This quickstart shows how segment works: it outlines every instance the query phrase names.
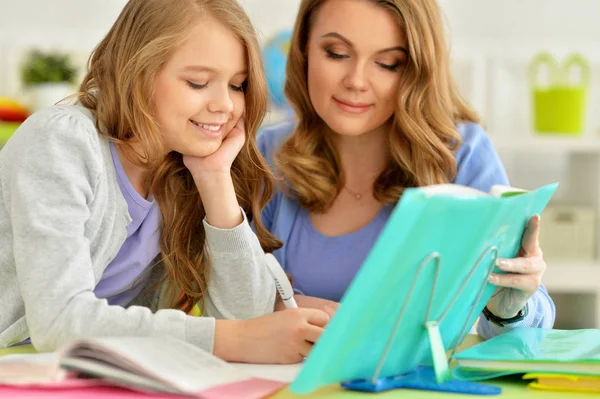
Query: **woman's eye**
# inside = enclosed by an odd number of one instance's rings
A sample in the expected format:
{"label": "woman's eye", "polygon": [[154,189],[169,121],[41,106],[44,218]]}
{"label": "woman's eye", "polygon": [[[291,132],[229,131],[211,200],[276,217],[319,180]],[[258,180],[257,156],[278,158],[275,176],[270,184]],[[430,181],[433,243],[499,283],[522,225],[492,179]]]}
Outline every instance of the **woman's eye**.
{"label": "woman's eye", "polygon": [[204,88],[208,85],[206,84],[198,84],[188,81],[186,81],[189,87],[195,90],[199,90]]}
{"label": "woman's eye", "polygon": [[348,56],[344,54],[342,54],[336,53],[331,50],[327,49],[329,50],[326,50],[327,57],[338,60],[346,58],[348,58]]}

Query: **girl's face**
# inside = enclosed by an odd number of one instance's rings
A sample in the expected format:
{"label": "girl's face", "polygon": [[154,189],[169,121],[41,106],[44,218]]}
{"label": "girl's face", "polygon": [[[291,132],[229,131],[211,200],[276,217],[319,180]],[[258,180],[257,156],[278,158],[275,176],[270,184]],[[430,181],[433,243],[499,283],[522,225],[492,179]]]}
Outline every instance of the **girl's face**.
{"label": "girl's face", "polygon": [[198,157],[205,157],[217,151],[223,140],[239,120],[245,110],[245,97],[244,90],[247,77],[247,65],[245,47],[230,29],[213,19],[205,18],[192,28],[188,38],[162,67],[156,77],[155,83],[154,100],[156,115],[167,150]]}
{"label": "girl's face", "polygon": [[392,116],[396,107],[398,90],[401,81],[403,68],[407,61],[408,51],[405,33],[391,13],[384,8],[363,0],[329,0],[321,8],[311,29],[308,46],[308,88],[311,101],[317,113],[332,130],[341,135],[356,136],[374,131],[386,123]]}

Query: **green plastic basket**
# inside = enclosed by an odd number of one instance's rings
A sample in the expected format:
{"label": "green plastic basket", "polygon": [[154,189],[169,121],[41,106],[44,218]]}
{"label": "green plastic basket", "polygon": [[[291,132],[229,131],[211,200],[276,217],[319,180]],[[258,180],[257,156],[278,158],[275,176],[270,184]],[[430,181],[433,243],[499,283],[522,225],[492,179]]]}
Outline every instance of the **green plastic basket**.
{"label": "green plastic basket", "polygon": [[[534,58],[530,65],[530,79],[533,93],[534,131],[540,134],[553,134],[580,135],[585,129],[586,108],[590,75],[589,66],[583,57],[578,54],[572,54],[560,67],[549,53],[541,53]],[[538,83],[541,69],[545,65],[549,71],[549,83],[543,86]],[[574,84],[569,83],[569,75],[572,68],[580,67],[580,81]]]}

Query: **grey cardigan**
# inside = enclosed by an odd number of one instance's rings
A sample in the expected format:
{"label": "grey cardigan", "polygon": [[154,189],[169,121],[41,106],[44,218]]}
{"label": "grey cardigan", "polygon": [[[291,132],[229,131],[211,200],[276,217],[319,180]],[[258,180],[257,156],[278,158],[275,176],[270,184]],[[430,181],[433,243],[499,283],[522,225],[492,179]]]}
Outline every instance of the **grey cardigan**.
{"label": "grey cardigan", "polygon": [[126,238],[126,227],[130,221],[127,205],[118,186],[108,141],[97,132],[92,114],[85,108],[74,105],[58,105],[34,114],[19,129],[0,152],[0,348],[21,342],[29,336],[37,350],[54,350],[77,337],[107,335],[167,335],[183,339],[212,352],[214,341],[215,318],[248,319],[272,312],[275,298],[275,286],[264,264],[264,255],[257,238],[245,218],[242,224],[230,230],[217,229],[204,222],[207,246],[211,259],[210,281],[205,306],[205,317],[191,317],[181,311],[168,309],[155,311],[143,306],[109,306],[106,300],[97,298],[93,292],[107,266],[117,254]]}

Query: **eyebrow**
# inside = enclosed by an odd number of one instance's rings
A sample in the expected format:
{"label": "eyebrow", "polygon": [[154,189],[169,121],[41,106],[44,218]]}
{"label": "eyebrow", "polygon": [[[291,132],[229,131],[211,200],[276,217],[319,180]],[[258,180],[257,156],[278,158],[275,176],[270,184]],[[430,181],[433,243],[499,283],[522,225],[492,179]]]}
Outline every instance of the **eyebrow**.
{"label": "eyebrow", "polygon": [[[321,36],[321,38],[336,38],[344,42],[348,45],[352,47],[354,47],[354,45],[351,41],[340,34],[336,32],[331,32]],[[392,51],[400,51],[407,55],[408,55],[408,51],[405,47],[399,46],[395,47],[392,47],[383,49],[378,51],[378,53],[384,53]]]}
{"label": "eyebrow", "polygon": [[[220,72],[218,69],[200,65],[189,65],[191,66],[187,66],[182,70],[185,72],[207,72],[214,73],[216,74]],[[243,75],[248,75],[248,71],[247,70],[243,70],[234,74],[234,76]]]}

